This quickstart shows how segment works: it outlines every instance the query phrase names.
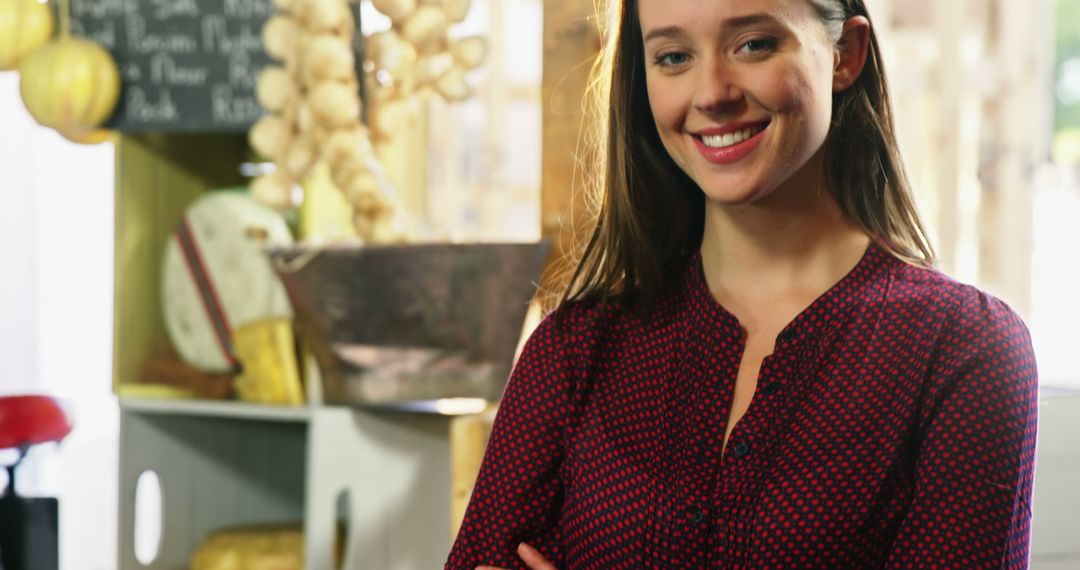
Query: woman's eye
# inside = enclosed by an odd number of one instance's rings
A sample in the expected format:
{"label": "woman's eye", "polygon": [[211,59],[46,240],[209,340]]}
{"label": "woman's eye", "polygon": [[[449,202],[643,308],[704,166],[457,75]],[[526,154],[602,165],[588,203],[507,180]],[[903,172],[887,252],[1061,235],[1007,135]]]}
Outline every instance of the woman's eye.
{"label": "woman's eye", "polygon": [[669,67],[681,65],[690,59],[687,53],[681,52],[668,52],[668,53],[657,55],[655,59],[656,64],[662,67]]}
{"label": "woman's eye", "polygon": [[775,49],[777,43],[775,39],[769,38],[755,38],[745,42],[740,46],[738,51],[741,53],[750,54],[757,54],[767,52]]}

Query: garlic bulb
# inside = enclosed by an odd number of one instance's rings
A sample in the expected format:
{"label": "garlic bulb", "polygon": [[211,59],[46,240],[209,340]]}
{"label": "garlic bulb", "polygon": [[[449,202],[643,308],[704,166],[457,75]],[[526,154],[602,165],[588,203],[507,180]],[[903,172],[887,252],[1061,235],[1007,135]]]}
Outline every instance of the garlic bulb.
{"label": "garlic bulb", "polygon": [[390,18],[394,23],[401,23],[407,20],[417,8],[417,4],[416,0],[372,0],[373,7],[379,12]]}
{"label": "garlic bulb", "polygon": [[305,9],[301,14],[305,27],[310,31],[315,32],[338,31],[344,29],[352,30],[351,13],[346,3],[339,0],[304,0]]}
{"label": "garlic bulb", "polygon": [[409,232],[409,221],[402,210],[381,212],[375,218],[371,236],[371,240],[377,243],[401,243],[408,240]]}
{"label": "garlic bulb", "polygon": [[335,164],[331,164],[331,178],[334,183],[341,191],[345,192],[349,186],[352,179],[369,171],[364,162],[352,160],[342,160]]}
{"label": "garlic bulb", "polygon": [[401,36],[413,45],[420,54],[427,54],[439,51],[444,47],[449,23],[446,14],[440,7],[425,5],[418,8],[401,27]]}
{"label": "garlic bulb", "polygon": [[290,61],[294,56],[294,49],[299,31],[296,23],[291,18],[280,15],[275,15],[270,18],[264,26],[262,32],[262,37],[267,54],[281,61]]}
{"label": "garlic bulb", "polygon": [[315,120],[326,126],[339,127],[346,127],[358,123],[360,119],[361,112],[358,94],[349,85],[335,82],[321,82],[310,93],[308,98]]}
{"label": "garlic bulb", "polygon": [[281,12],[290,13],[295,11],[296,7],[300,0],[273,0],[273,3],[277,9]]}
{"label": "garlic bulb", "polygon": [[303,69],[306,81],[310,83],[321,80],[346,80],[355,78],[355,58],[351,45],[341,41],[338,37],[327,34],[319,34],[314,36],[307,42],[303,56]]}
{"label": "garlic bulb", "polygon": [[290,128],[287,122],[277,115],[267,115],[258,120],[249,133],[249,141],[253,149],[262,156],[276,161],[283,156],[285,150],[289,144],[291,136]]}
{"label": "garlic bulb", "polygon": [[[278,168],[273,174],[257,178],[250,187],[253,197],[281,211],[293,206],[293,184],[306,177],[317,162],[323,159],[330,168],[330,178],[354,208],[354,228],[365,241],[384,239],[402,240],[407,219],[393,197],[394,191],[378,166],[367,129],[361,124],[361,106],[352,37],[356,27],[346,0],[273,0],[281,12],[269,19],[262,31],[268,54],[285,65],[268,67],[259,77],[255,96],[271,113],[258,121],[248,133],[251,145],[258,153],[277,162]],[[393,66],[394,92],[399,96],[414,84],[412,69],[417,59],[416,48],[393,31],[370,43],[382,62]],[[419,37],[444,43],[445,22],[440,33],[440,7],[428,4],[426,12],[409,28]],[[376,5],[395,14],[400,22],[411,21],[418,11],[417,0],[377,0]],[[445,69],[455,64],[449,56]]]}
{"label": "garlic bulb", "polygon": [[451,43],[450,51],[456,63],[467,70],[474,69],[481,65],[486,58],[488,46],[485,38],[481,36],[470,36]]}
{"label": "garlic bulb", "polygon": [[401,38],[396,32],[390,30],[377,33],[369,37],[366,43],[369,58],[377,68],[390,71],[413,65],[417,56],[415,49]]}
{"label": "garlic bulb", "polygon": [[287,174],[279,170],[273,173],[260,176],[251,183],[251,194],[254,199],[277,210],[282,211],[292,207],[293,189],[294,184]]}
{"label": "garlic bulb", "polygon": [[272,112],[280,112],[288,105],[297,99],[298,95],[297,87],[290,75],[284,68],[277,66],[268,66],[260,73],[256,87],[256,98],[263,107]]}
{"label": "garlic bulb", "polygon": [[371,119],[374,124],[382,122],[383,126],[374,128],[377,133],[386,134],[396,119],[379,120],[378,115],[383,114],[383,103],[412,97],[416,92],[430,89],[452,101],[459,101],[471,94],[462,72],[477,68],[487,56],[487,41],[479,35],[451,41],[448,35],[449,25],[465,20],[471,4],[471,0],[409,0],[408,7],[416,6],[405,18],[403,5],[391,0],[374,1],[375,8],[391,17],[392,26],[390,30],[372,35],[367,42],[369,62],[365,64],[374,66],[373,70],[367,67],[373,74],[372,88],[368,92],[369,100],[375,103],[375,111]]}
{"label": "garlic bulb", "polygon": [[356,214],[353,218],[353,227],[359,237],[365,241],[370,241],[374,234],[375,221],[372,218],[365,214]]}
{"label": "garlic bulb", "polygon": [[363,165],[368,158],[373,155],[374,151],[366,134],[362,128],[335,129],[322,143],[322,155],[333,170],[341,170],[345,163]]}
{"label": "garlic bulb", "polygon": [[453,67],[437,79],[435,84],[437,91],[449,101],[460,101],[469,97],[471,91],[465,80],[464,71],[458,67]]}
{"label": "garlic bulb", "polygon": [[315,142],[310,135],[302,133],[301,135],[294,138],[291,145],[285,150],[284,157],[284,166],[289,175],[295,179],[301,179],[308,175],[314,166],[317,158],[317,152]]}
{"label": "garlic bulb", "polygon": [[453,23],[460,23],[466,18],[471,6],[471,0],[443,0],[443,8],[449,21]]}
{"label": "garlic bulb", "polygon": [[310,104],[307,100],[302,100],[293,108],[292,123],[295,129],[303,132],[307,132],[315,130],[317,126]]}
{"label": "garlic bulb", "polygon": [[372,121],[375,132],[378,136],[389,138],[395,133],[405,128],[408,114],[407,102],[400,100],[392,100],[383,104],[380,108],[379,112],[374,116]]}
{"label": "garlic bulb", "polygon": [[433,84],[440,77],[455,65],[455,60],[449,52],[442,52],[430,55],[421,59],[416,67],[416,74],[420,83],[425,84]]}
{"label": "garlic bulb", "polygon": [[345,187],[346,197],[353,206],[357,215],[364,215],[373,216],[377,214],[387,206],[382,195],[378,179],[370,172],[363,172],[353,177],[347,182]]}

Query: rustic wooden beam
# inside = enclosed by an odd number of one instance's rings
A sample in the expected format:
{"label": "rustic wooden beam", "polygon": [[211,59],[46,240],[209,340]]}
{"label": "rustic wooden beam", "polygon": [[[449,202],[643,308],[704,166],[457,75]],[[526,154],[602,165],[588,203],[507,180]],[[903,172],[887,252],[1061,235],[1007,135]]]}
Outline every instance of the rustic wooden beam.
{"label": "rustic wooden beam", "polygon": [[1031,300],[1031,276],[1034,241],[1033,207],[1036,189],[1035,176],[1036,168],[1048,160],[1053,107],[1049,94],[1053,71],[1053,38],[1047,31],[1053,29],[1053,8],[1049,1],[1040,0],[1019,4],[1006,0],[995,0],[988,23],[988,53],[995,64],[993,90],[985,100],[984,115],[990,136],[986,139],[980,173],[983,190],[980,246],[982,263],[979,280],[990,291],[1002,297],[1024,317],[1030,318]]}
{"label": "rustic wooden beam", "polygon": [[578,159],[581,155],[581,137],[585,123],[585,98],[593,62],[601,47],[601,43],[593,0],[544,0],[543,77],[542,81],[543,127],[541,200],[541,227],[543,237],[552,241],[555,246],[542,286],[545,290],[558,286],[558,280],[550,269],[569,253],[576,239],[580,239],[590,228]]}

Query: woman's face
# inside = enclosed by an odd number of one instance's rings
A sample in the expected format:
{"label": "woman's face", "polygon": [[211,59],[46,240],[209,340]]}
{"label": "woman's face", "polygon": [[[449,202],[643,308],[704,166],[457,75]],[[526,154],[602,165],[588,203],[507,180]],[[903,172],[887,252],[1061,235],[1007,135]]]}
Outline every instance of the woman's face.
{"label": "woman's face", "polygon": [[639,0],[639,14],[644,42],[647,91],[655,123],[665,148],[679,166],[698,184],[710,201],[734,205],[755,202],[773,194],[778,189],[813,185],[816,192],[821,175],[815,159],[829,132],[836,52],[818,15],[807,0]]}

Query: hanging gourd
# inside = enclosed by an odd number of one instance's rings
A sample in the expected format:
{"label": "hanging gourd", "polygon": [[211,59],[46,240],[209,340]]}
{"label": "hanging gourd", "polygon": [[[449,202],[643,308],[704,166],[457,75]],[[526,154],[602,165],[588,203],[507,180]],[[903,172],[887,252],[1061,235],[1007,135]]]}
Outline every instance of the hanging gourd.
{"label": "hanging gourd", "polygon": [[108,139],[103,133],[97,133],[97,128],[111,116],[118,101],[120,90],[120,75],[113,57],[101,45],[89,40],[70,36],[69,0],[60,0],[61,31],[58,38],[43,45],[26,56],[20,65],[20,93],[26,107],[39,124],[55,129],[71,141],[91,144]]}
{"label": "hanging gourd", "polygon": [[106,129],[91,129],[82,131],[58,131],[62,136],[69,141],[74,143],[86,145],[93,145],[115,140],[116,134],[114,131]]}
{"label": "hanging gourd", "polygon": [[23,57],[46,42],[52,36],[54,24],[52,14],[47,5],[35,0],[0,0],[0,71],[13,70],[17,68]]}

